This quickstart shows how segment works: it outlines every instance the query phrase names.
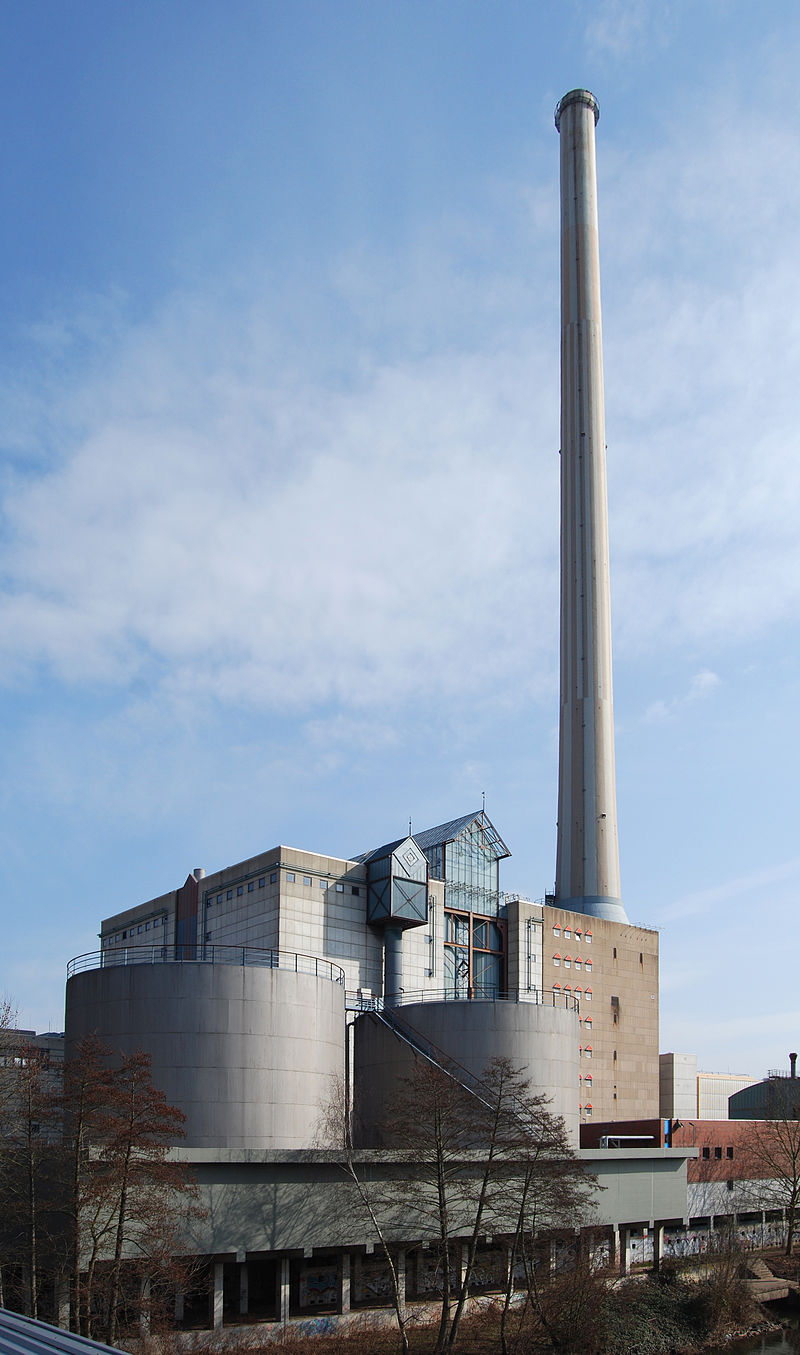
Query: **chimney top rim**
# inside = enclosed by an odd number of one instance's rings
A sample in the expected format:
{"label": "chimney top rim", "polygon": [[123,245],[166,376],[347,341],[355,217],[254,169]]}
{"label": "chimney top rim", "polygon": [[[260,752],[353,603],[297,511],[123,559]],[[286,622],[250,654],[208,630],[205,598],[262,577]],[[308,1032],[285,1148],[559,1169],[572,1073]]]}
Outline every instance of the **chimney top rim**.
{"label": "chimney top rim", "polygon": [[556,129],[560,131],[561,116],[565,108],[572,104],[582,104],[593,111],[595,127],[599,119],[599,104],[592,92],[584,88],[575,88],[564,95],[559,101],[556,106],[554,117]]}

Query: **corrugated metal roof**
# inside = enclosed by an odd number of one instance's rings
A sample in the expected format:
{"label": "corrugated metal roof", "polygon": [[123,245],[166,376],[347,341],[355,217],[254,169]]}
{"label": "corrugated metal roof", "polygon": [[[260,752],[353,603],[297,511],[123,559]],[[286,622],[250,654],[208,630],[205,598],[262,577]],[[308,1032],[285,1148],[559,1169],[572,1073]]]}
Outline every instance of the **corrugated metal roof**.
{"label": "corrugated metal roof", "polygon": [[[497,857],[503,857],[511,854],[483,810],[478,810],[426,830],[414,831],[411,835],[414,841],[423,851],[429,848],[453,841],[463,829],[479,820],[490,830],[492,845],[497,847]],[[348,859],[364,862],[371,858],[380,859],[397,848],[407,838],[404,837]]]}
{"label": "corrugated metal roof", "polygon": [[0,1308],[0,1354],[5,1355],[55,1355],[60,1352],[69,1355],[89,1355],[93,1352],[113,1352],[119,1355],[119,1348],[113,1348],[99,1342],[85,1338],[43,1322]]}
{"label": "corrugated metal roof", "polygon": [[408,840],[408,834],[404,837],[393,841],[354,857],[347,858],[361,863],[365,863],[370,860],[380,860],[394,852],[402,843]]}
{"label": "corrugated metal roof", "polygon": [[414,833],[414,839],[423,850],[430,847],[452,841],[462,829],[481,817],[481,811],[479,810],[471,813],[419,833]]}

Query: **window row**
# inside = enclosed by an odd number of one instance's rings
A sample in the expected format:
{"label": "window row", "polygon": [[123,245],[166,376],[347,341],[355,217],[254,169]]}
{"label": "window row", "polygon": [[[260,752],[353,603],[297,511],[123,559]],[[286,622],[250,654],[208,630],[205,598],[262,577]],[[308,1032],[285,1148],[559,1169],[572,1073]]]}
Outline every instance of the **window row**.
{"label": "window row", "polygon": [[[709,1160],[711,1155],[710,1148],[708,1145],[702,1147],[702,1159]],[[714,1146],[714,1156],[715,1160],[721,1160],[723,1155],[721,1146]],[[733,1146],[726,1146],[726,1158],[730,1160],[734,1158],[734,1150]]]}
{"label": "window row", "polygon": [[586,944],[592,944],[593,936],[591,930],[583,931],[578,928],[573,929],[567,925],[563,927],[559,924],[553,924],[553,933],[554,937],[560,937],[563,935],[564,939],[575,939],[579,941],[583,939]]}
{"label": "window row", "polygon": [[584,968],[590,973],[593,967],[593,961],[590,959],[583,960],[581,956],[573,957],[569,954],[562,956],[560,952],[555,952],[553,956],[553,963],[555,967],[574,968],[579,971]]}
{"label": "window row", "polygon": [[101,946],[106,947],[116,944],[121,941],[131,939],[135,936],[146,933],[153,929],[159,928],[166,924],[166,916],[161,916],[130,927],[112,936],[110,935],[102,939]]}
{"label": "window row", "polygon": [[574,995],[579,1001],[582,997],[586,1001],[592,1001],[592,989],[588,988],[584,989],[579,985],[573,989],[569,983],[563,986],[556,981],[553,986],[553,992],[561,992]]}
{"label": "window row", "polygon": [[[246,885],[242,884],[216,894],[216,903],[220,904],[225,900],[230,900],[234,898],[243,896]],[[286,883],[295,883],[297,879],[296,872],[286,871]],[[310,888],[313,884],[312,876],[302,875],[302,884]],[[355,896],[361,896],[361,886],[350,885],[350,893]],[[249,881],[246,886],[246,891],[250,893],[255,891],[256,881]],[[320,879],[320,889],[327,890],[330,886],[330,882],[326,879]],[[278,872],[272,872],[269,877],[270,884],[276,884],[278,879]],[[266,884],[266,877],[260,877],[257,882],[259,890],[264,888]],[[345,887],[341,882],[335,885],[336,892],[345,893]],[[214,903],[214,897],[210,897],[207,901],[210,906]]]}

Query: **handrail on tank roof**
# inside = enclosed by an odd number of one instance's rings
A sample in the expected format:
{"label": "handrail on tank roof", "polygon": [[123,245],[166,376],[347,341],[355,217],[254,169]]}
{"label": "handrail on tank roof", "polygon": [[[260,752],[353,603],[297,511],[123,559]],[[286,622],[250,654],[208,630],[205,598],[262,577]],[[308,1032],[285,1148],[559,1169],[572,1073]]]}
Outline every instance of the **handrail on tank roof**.
{"label": "handrail on tank roof", "polygon": [[505,1002],[552,1006],[578,1012],[580,1008],[580,1000],[574,994],[550,989],[502,989],[486,986],[474,986],[469,989],[460,991],[441,988],[402,992],[389,1003],[384,998],[351,991],[346,992],[346,1004],[349,1010],[364,1011],[379,1011],[387,1007],[398,1007],[421,1003],[462,1002]]}
{"label": "handrail on tank roof", "polygon": [[216,944],[174,943],[143,946],[118,946],[81,955],[70,960],[67,965],[67,979],[84,971],[134,965],[183,964],[230,965],[278,969],[327,979],[343,986],[345,981],[345,972],[340,966],[319,957],[281,950]]}

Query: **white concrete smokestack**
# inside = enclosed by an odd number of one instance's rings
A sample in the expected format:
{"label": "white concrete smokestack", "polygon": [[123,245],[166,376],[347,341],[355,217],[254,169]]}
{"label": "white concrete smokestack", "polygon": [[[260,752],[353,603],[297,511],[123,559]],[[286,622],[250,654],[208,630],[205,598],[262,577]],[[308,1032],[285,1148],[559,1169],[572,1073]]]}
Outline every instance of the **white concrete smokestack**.
{"label": "white concrete smokestack", "polygon": [[627,921],[620,890],[615,775],[605,429],[595,149],[595,127],[600,111],[591,92],[579,88],[563,96],[554,115],[560,138],[561,223],[561,579],[559,804],[557,846],[556,903],[563,907],[598,917]]}

